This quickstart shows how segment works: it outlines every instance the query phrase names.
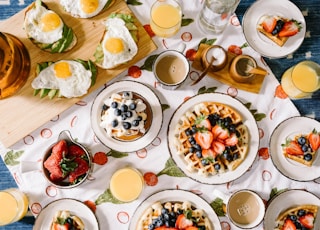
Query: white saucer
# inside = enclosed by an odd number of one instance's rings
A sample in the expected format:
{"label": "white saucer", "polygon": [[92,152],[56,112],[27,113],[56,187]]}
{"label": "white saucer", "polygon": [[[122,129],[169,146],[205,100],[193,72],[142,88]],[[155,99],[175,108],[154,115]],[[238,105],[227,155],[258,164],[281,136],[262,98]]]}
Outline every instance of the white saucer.
{"label": "white saucer", "polygon": [[[168,145],[170,153],[173,159],[177,165],[186,175],[192,179],[201,183],[210,184],[221,184],[229,182],[234,180],[242,176],[252,165],[256,157],[259,145],[259,133],[256,121],[251,112],[247,109],[245,105],[238,100],[226,94],[218,93],[203,93],[195,96],[182,103],[174,113],[169,123],[168,132]],[[236,170],[212,176],[201,176],[196,172],[191,172],[187,170],[187,165],[183,158],[175,152],[177,152],[176,148],[174,144],[175,134],[174,130],[176,125],[184,114],[191,108],[195,105],[206,101],[211,101],[220,103],[228,105],[238,111],[242,117],[243,122],[247,127],[249,131],[250,135],[250,145],[249,150],[245,159],[237,168]]]}
{"label": "white saucer", "polygon": [[[264,220],[264,229],[273,229],[277,226],[275,226],[275,221],[281,212],[285,211],[289,208],[299,205],[309,204],[318,205],[320,208],[320,199],[315,195],[307,191],[301,190],[288,190],[286,191],[281,193],[273,198],[267,208]],[[320,229],[320,219],[318,218],[317,218],[313,229]]]}
{"label": "white saucer", "polygon": [[81,202],[73,199],[60,199],[50,203],[42,209],[42,210],[37,217],[33,228],[34,230],[45,229],[50,229],[51,224],[54,216],[55,216],[56,212],[62,210],[66,210],[70,211],[71,214],[76,215],[84,222],[85,228],[86,229],[95,230],[99,230],[99,225],[96,216],[88,206]]}
{"label": "white saucer", "polygon": [[269,145],[269,149],[272,161],[276,168],[284,175],[289,178],[293,180],[302,181],[310,181],[316,179],[320,177],[320,150],[318,150],[317,156],[313,163],[312,167],[305,166],[284,157],[282,150],[281,144],[285,143],[286,138],[292,138],[296,135],[302,134],[306,134],[310,133],[314,129],[320,132],[320,123],[314,119],[308,117],[304,117],[296,116],[285,120],[278,125],[274,130],[271,135]]}
{"label": "white saucer", "polygon": [[[301,11],[295,4],[288,0],[260,0],[253,3],[244,14],[242,22],[243,31],[246,39],[248,43],[252,48],[263,56],[271,58],[279,58],[284,57],[291,54],[299,48],[303,41],[305,36],[306,30],[306,25],[304,17]],[[302,28],[299,33],[289,38],[287,42],[281,47],[257,31],[257,25],[260,19],[264,15],[270,15],[281,16],[290,19],[294,19],[301,23]]]}
{"label": "white saucer", "polygon": [[164,190],[153,194],[150,196],[139,205],[134,214],[130,222],[129,230],[135,230],[137,225],[140,218],[147,208],[151,206],[155,202],[159,201],[162,203],[170,201],[173,202],[179,202],[190,201],[191,205],[199,209],[202,209],[210,221],[212,225],[212,229],[217,230],[221,230],[220,222],[218,217],[210,205],[204,199],[197,195],[191,192],[184,190]]}
{"label": "white saucer", "polygon": [[[92,105],[91,112],[91,125],[94,132],[97,137],[104,145],[113,150],[121,152],[133,152],[142,149],[150,144],[157,136],[161,128],[162,124],[163,117],[161,105],[159,98],[156,95],[149,87],[141,83],[127,80],[122,80],[109,85],[98,94],[94,101]],[[132,141],[121,141],[111,137],[107,135],[106,130],[99,125],[101,122],[101,114],[104,103],[104,100],[111,96],[114,93],[124,92],[127,91],[132,92],[139,95],[147,101],[151,108],[152,118],[151,126],[147,132],[140,138],[136,140]]]}

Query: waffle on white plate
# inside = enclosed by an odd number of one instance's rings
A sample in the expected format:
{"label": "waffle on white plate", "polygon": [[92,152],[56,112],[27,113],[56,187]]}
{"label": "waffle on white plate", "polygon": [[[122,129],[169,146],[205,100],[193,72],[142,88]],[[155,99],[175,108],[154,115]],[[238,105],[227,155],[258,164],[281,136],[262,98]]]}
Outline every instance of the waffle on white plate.
{"label": "waffle on white plate", "polygon": [[290,208],[286,210],[279,214],[276,220],[276,226],[273,230],[297,229],[301,229],[312,230],[314,229],[314,223],[317,215],[318,207],[319,206],[308,204],[304,204],[306,205],[297,205]]}
{"label": "waffle on white plate", "polygon": [[137,225],[136,230],[143,230],[172,228],[177,229],[194,229],[213,230],[212,225],[205,213],[202,209],[199,209],[191,205],[190,201],[179,202],[173,201],[161,203],[160,201],[154,203],[146,209],[140,218]]}
{"label": "waffle on white plate", "polygon": [[214,175],[233,171],[244,161],[248,153],[250,136],[247,128],[243,121],[241,116],[235,109],[228,105],[221,103],[207,101],[197,104],[182,116],[175,128],[175,138],[174,142],[177,152],[181,157],[185,163],[188,171],[197,173],[202,176]]}

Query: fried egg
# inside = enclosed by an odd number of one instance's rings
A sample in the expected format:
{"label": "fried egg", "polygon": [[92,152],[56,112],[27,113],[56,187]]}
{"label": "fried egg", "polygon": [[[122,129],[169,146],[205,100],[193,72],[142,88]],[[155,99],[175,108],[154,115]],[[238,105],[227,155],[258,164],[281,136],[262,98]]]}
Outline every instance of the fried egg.
{"label": "fried egg", "polygon": [[51,44],[57,41],[62,38],[63,28],[64,23],[58,14],[51,10],[47,9],[41,5],[37,4],[37,5],[26,12],[24,23],[24,27],[26,32],[28,36],[34,39],[38,42],[47,44]]}
{"label": "fried egg", "polygon": [[89,18],[94,16],[98,14],[102,11],[105,6],[110,0],[60,0],[60,4],[64,7],[65,11],[69,13],[74,17],[81,18]]}
{"label": "fried egg", "polygon": [[106,28],[106,32],[104,35],[102,42],[102,48],[104,57],[103,60],[102,67],[107,69],[115,67],[120,64],[124,63],[133,59],[133,58],[137,53],[138,49],[137,45],[132,37],[123,20],[119,18],[110,18],[104,21]]}
{"label": "fried egg", "polygon": [[32,82],[32,87],[35,89],[43,89],[41,88],[50,89],[59,89],[61,95],[68,98],[81,96],[87,93],[87,91],[91,85],[91,78],[92,74],[90,70],[85,69],[83,65],[77,61],[67,60],[63,60],[56,62],[41,71],[38,75]]}

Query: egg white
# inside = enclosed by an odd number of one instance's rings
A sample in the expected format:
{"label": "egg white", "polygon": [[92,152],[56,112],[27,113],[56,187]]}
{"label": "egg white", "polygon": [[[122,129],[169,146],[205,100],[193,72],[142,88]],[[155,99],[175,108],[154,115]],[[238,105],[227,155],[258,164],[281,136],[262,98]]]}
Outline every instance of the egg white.
{"label": "egg white", "polygon": [[[106,27],[107,31],[104,35],[102,42],[102,47],[104,56],[102,66],[107,69],[112,68],[118,65],[126,62],[132,60],[135,55],[137,54],[138,50],[138,48],[128,29],[126,28],[125,23],[122,19],[118,18],[110,18],[103,22],[104,23]],[[112,37],[121,38],[124,45],[124,49],[123,52],[117,53],[111,53],[105,48],[105,44],[109,38],[114,38]]]}
{"label": "egg white", "polygon": [[83,65],[77,61],[67,60],[63,60],[63,62],[67,62],[72,73],[71,77],[65,78],[59,78],[55,76],[54,66],[61,61],[54,63],[43,70],[39,74],[32,82],[32,87],[35,89],[43,89],[41,88],[50,89],[59,89],[62,96],[69,98],[74,97],[78,97],[86,94],[91,85],[91,78],[92,74],[90,70],[85,69]]}
{"label": "egg white", "polygon": [[73,17],[80,18],[90,18],[97,15],[98,14],[102,11],[104,7],[108,2],[110,0],[99,0],[98,6],[96,10],[95,11],[91,13],[87,13],[82,10],[80,0],[60,0],[60,3],[63,7],[66,12],[70,13]]}
{"label": "egg white", "polygon": [[55,30],[47,32],[43,31],[40,25],[41,18],[46,14],[53,12],[40,5],[36,7],[34,7],[27,12],[25,16],[24,24],[24,28],[29,37],[30,37],[41,43],[47,44],[51,44],[57,41],[62,38],[63,30],[63,25],[64,25],[62,20],[60,17],[60,23],[58,27]]}

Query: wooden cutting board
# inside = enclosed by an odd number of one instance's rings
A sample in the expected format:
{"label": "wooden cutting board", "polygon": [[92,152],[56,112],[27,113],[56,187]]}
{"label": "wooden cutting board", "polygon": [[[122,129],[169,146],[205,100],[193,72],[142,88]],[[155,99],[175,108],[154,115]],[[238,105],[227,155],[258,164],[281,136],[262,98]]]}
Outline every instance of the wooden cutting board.
{"label": "wooden cutting board", "polygon": [[[104,27],[101,22],[104,19],[112,12],[118,10],[130,10],[124,0],[118,0],[106,11],[98,15],[91,19],[77,19],[72,17],[67,13],[63,9],[56,0],[44,0],[48,7],[58,13],[68,26],[72,27],[78,38],[78,44],[70,51],[63,54],[51,54],[41,50],[33,45],[26,37],[25,31],[23,29],[23,21],[26,8],[12,17],[0,23],[0,31],[12,34],[20,39],[28,50],[31,60],[31,71],[27,83],[13,96],[0,100],[0,140],[5,147],[9,147],[62,112],[81,100],[81,98],[65,99],[67,98],[56,98],[51,100],[47,98],[40,99],[40,96],[33,96],[33,90],[31,86],[31,82],[34,77],[36,63],[47,61],[56,61],[62,59],[74,59],[78,58],[86,60],[90,59],[93,60],[93,54],[104,32]],[[138,53],[132,61],[113,70],[108,70],[98,69],[98,73],[97,80],[94,86],[90,88],[89,93],[97,89],[121,73],[127,70],[129,66],[144,58],[153,51],[157,49],[157,47],[145,30],[140,22],[138,22],[139,34]]]}

